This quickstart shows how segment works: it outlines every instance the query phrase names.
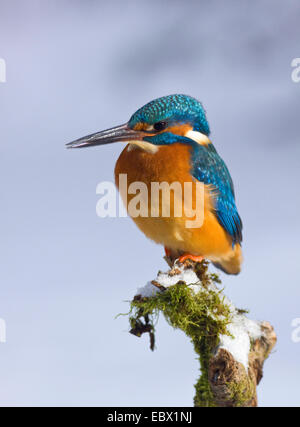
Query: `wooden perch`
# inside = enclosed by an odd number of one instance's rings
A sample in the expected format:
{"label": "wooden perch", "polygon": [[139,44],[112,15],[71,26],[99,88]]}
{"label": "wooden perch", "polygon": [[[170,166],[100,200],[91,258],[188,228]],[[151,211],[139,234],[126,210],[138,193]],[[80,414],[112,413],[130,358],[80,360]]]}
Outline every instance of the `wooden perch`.
{"label": "wooden perch", "polygon": [[201,375],[195,386],[196,392],[194,399],[194,406],[245,407],[257,406],[257,399],[256,388],[263,375],[263,365],[276,343],[276,337],[273,327],[267,322],[252,321],[245,316],[246,311],[237,309],[216,285],[220,283],[218,276],[208,272],[208,263],[204,261],[198,264],[187,260],[185,264],[173,264],[168,258],[167,262],[173,267],[166,273],[159,272],[157,278],[139,290],[131,303],[130,319],[131,333],[139,337],[144,333],[150,333],[150,349],[154,349],[154,319],[161,311],[170,325],[183,331],[191,340],[200,362]]}

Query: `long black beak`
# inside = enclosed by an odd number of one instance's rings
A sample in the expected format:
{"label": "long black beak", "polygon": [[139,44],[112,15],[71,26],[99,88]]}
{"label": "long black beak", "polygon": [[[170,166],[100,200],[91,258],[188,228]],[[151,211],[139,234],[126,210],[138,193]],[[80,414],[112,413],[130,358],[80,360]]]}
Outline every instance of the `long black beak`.
{"label": "long black beak", "polygon": [[102,145],[109,144],[115,142],[129,142],[135,140],[142,140],[143,136],[145,136],[145,133],[131,129],[126,122],[126,124],[122,125],[102,131],[97,133],[91,134],[76,140],[70,143],[66,144],[66,148],[82,148],[92,146]]}

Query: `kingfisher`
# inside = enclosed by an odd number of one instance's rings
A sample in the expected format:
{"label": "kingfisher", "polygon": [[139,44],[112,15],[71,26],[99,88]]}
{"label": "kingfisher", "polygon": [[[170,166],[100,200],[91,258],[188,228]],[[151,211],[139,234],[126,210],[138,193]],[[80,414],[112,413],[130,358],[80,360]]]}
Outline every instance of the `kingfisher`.
{"label": "kingfisher", "polygon": [[[148,238],[164,246],[166,254],[169,258],[184,263],[188,260],[199,262],[205,259],[209,260],[218,268],[229,274],[237,274],[241,271],[242,257],[241,243],[242,239],[242,222],[236,206],[233,182],[228,169],[209,138],[210,129],[203,106],[196,98],[182,94],[174,94],[155,99],[137,110],[125,124],[89,135],[67,144],[67,148],[78,148],[89,147],[124,141],[126,145],[117,161],[115,168],[115,181],[128,212],[138,227]],[[198,184],[202,185],[200,205],[196,201],[197,190],[190,192],[193,210],[199,205],[203,212],[203,219],[199,227],[187,227],[187,221],[192,218],[185,211],[180,215],[175,215],[175,194],[173,201],[169,201],[170,215],[162,215],[165,201],[159,199],[159,208],[155,215],[151,215],[151,201],[148,202],[146,215],[131,215],[129,206],[134,196],[128,189],[132,183],[143,183],[147,190],[147,195],[152,194],[152,183],[179,183],[183,186],[189,183],[193,191]],[[120,176],[126,176],[129,186],[121,189]]]}

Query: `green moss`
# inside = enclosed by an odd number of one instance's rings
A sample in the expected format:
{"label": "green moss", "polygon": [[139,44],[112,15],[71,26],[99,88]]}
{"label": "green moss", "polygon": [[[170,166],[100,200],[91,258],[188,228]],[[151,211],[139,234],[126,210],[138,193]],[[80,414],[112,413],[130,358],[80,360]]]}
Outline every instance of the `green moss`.
{"label": "green moss", "polygon": [[[227,330],[227,326],[231,319],[230,309],[224,302],[221,291],[217,290],[213,290],[208,286],[214,283],[220,283],[218,276],[207,272],[208,264],[204,261],[195,265],[195,271],[201,282],[199,286],[199,291],[196,295],[191,288],[185,283],[181,281],[150,298],[146,298],[136,297],[131,303],[130,318],[129,318],[132,333],[142,327],[148,327],[144,332],[149,332],[149,325],[153,334],[154,330],[154,324],[158,317],[160,312],[162,312],[167,321],[172,327],[180,329],[191,339],[196,353],[200,362],[201,375],[195,386],[196,392],[194,400],[195,406],[215,406],[208,379],[208,370],[209,362],[213,349],[217,346],[220,334],[228,334]],[[144,317],[146,323],[141,323]]]}
{"label": "green moss", "polygon": [[229,399],[233,402],[235,407],[243,407],[252,400],[255,394],[255,386],[250,380],[248,376],[246,376],[244,380],[239,381],[238,383],[236,382],[227,383],[229,391],[230,391],[230,397]]}

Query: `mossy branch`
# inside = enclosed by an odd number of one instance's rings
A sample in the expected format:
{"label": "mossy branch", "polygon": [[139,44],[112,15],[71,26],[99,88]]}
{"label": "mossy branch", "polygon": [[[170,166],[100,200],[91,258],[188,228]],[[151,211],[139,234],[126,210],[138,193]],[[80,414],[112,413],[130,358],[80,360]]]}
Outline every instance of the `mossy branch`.
{"label": "mossy branch", "polygon": [[181,329],[191,340],[200,362],[201,374],[195,386],[196,392],[194,399],[194,405],[203,407],[222,406],[257,406],[256,387],[262,377],[263,363],[276,343],[276,336],[270,324],[266,322],[254,322],[245,317],[245,310],[236,309],[217,286],[220,282],[218,276],[208,272],[208,263],[204,261],[200,264],[187,261],[184,266],[175,264],[167,273],[159,273],[156,279],[140,289],[131,303],[129,317],[132,334],[139,336],[146,332],[150,334],[150,348],[154,350],[154,325],[156,320],[161,312],[172,327]]}

